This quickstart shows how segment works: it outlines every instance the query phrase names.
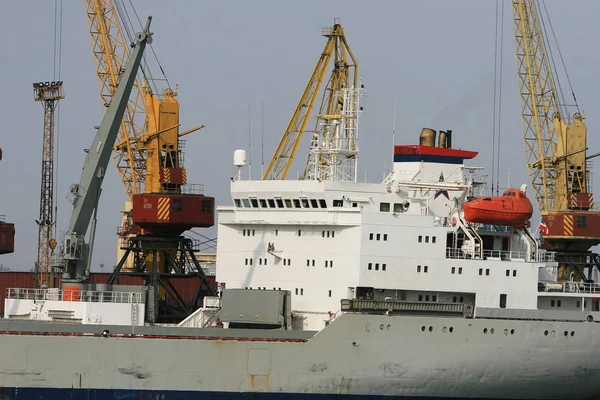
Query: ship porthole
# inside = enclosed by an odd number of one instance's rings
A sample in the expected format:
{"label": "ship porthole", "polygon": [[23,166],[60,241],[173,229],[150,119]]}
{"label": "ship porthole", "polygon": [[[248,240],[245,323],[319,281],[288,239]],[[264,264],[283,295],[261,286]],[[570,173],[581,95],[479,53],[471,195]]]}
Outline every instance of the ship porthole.
{"label": "ship porthole", "polygon": [[487,334],[488,330],[487,328],[484,328],[483,331],[484,334]]}
{"label": "ship porthole", "polygon": [[424,332],[426,329],[426,327],[424,326],[422,326],[421,330]]}
{"label": "ship porthole", "polygon": [[495,331],[494,328],[491,328],[490,331],[491,334],[494,334]]}
{"label": "ship porthole", "polygon": [[567,337],[569,333],[568,331],[564,331],[564,336]]}
{"label": "ship porthole", "polygon": [[588,315],[587,317],[587,321],[589,322],[593,322],[593,317],[592,315]]}
{"label": "ship porthole", "polygon": [[571,335],[572,337],[576,334],[575,333],[574,331],[571,331]]}
{"label": "ship porthole", "polygon": [[453,327],[450,327],[449,330],[450,333],[454,332],[453,331]]}
{"label": "ship porthole", "polygon": [[429,332],[432,332],[433,331],[433,327],[431,326],[429,326]]}
{"label": "ship porthole", "polygon": [[510,331],[511,335],[514,335],[515,331],[516,330],[512,329]]}
{"label": "ship porthole", "polygon": [[504,334],[507,335],[508,335],[508,329],[504,329]]}
{"label": "ship porthole", "polygon": [[548,336],[549,332],[548,330],[545,330],[544,333],[545,336]]}
{"label": "ship porthole", "polygon": [[384,330],[384,324],[381,324],[380,326],[380,330]]}
{"label": "ship porthole", "polygon": [[554,329],[551,333],[552,337],[555,337],[555,332]]}
{"label": "ship porthole", "polygon": [[447,330],[447,328],[445,326],[442,328],[442,330],[445,334]]}
{"label": "ship porthole", "polygon": [[386,328],[387,328],[388,331],[391,330],[391,324],[388,324]]}

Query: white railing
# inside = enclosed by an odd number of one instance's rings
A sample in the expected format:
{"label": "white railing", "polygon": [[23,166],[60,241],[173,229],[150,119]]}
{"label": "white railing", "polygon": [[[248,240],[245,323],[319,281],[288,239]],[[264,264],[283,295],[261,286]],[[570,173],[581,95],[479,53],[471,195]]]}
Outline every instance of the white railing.
{"label": "white railing", "polygon": [[[514,260],[521,260],[541,262],[555,262],[555,253],[543,250],[539,250],[536,257],[528,257],[527,251],[516,251],[494,250],[483,250],[483,260],[491,259],[507,261]],[[474,258],[471,252],[465,251],[460,248],[446,248],[446,258],[457,259],[472,259]]]}
{"label": "white railing", "polygon": [[559,282],[543,281],[539,282],[539,286],[538,291],[543,292],[571,293],[593,294],[600,293],[600,287],[595,283],[590,283],[569,281]]}
{"label": "white railing", "polygon": [[34,300],[38,301],[42,300],[57,301],[88,302],[115,303],[130,303],[141,304],[145,303],[145,294],[137,292],[90,291],[79,291],[55,289],[39,289],[17,288],[7,288],[6,299],[13,299]]}

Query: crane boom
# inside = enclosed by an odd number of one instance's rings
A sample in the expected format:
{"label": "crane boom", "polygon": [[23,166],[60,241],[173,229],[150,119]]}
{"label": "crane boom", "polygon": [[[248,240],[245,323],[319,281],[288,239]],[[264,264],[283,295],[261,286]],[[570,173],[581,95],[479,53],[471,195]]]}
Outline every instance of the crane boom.
{"label": "crane boom", "polygon": [[[85,0],[91,41],[102,104],[109,105],[117,88],[121,73],[130,55],[129,47],[118,21],[118,17],[113,0]],[[140,141],[143,134],[143,119],[145,114],[142,89],[140,83],[136,80],[132,88],[132,93],[128,101],[116,143],[113,149],[113,157],[130,201],[134,194],[142,193],[145,176],[145,147]]]}
{"label": "crane boom", "polygon": [[[588,159],[596,155],[587,156],[587,129],[582,115],[565,103],[561,94],[550,45],[545,35],[546,22],[537,7],[535,0],[513,0],[512,5],[517,62],[527,165],[528,171],[543,222],[543,247],[557,251],[556,258],[559,263],[559,271],[577,270],[581,276],[591,262],[588,256],[591,247],[600,243],[600,213],[594,210],[593,196],[589,189]],[[600,258],[593,257],[595,265],[600,265]]]}
{"label": "crane boom", "polygon": [[541,213],[569,210],[572,195],[587,194],[587,181],[588,177],[586,161],[587,139],[587,130],[582,117],[577,111],[573,115],[573,124],[568,123],[570,116],[566,106],[559,103],[559,94],[549,59],[542,28],[541,18],[533,0],[513,0],[513,10],[518,72],[519,79],[527,165],[531,181]]}
{"label": "crane boom", "polygon": [[269,165],[263,177],[264,180],[276,180],[285,179],[293,161],[304,132],[325,75],[326,69],[332,57],[335,47],[337,39],[344,36],[343,30],[340,24],[335,24],[333,28],[327,28],[322,35],[328,38],[327,42],[324,48],[292,117]]}
{"label": "crane boom", "polygon": [[91,256],[88,246],[85,242],[85,236],[93,214],[98,204],[101,188],[114,143],[117,138],[119,130],[142,58],[146,44],[150,42],[151,36],[149,30],[151,18],[149,16],[144,32],[136,34],[136,41],[134,49],[121,76],[120,81],[88,152],[84,164],[79,184],[72,185],[70,190],[73,197],[74,206],[65,239],[63,254],[66,269],[65,280],[85,280],[89,271],[86,270],[87,262]]}

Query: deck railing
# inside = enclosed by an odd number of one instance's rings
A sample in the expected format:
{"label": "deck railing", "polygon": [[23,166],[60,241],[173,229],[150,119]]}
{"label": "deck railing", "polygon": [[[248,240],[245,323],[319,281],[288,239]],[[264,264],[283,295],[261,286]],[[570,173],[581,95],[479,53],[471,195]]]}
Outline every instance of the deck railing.
{"label": "deck railing", "polygon": [[578,282],[570,281],[559,282],[543,281],[538,283],[538,291],[541,292],[571,293],[593,294],[600,293],[600,287],[595,283]]}
{"label": "deck railing", "polygon": [[6,299],[18,299],[42,301],[40,300],[59,301],[88,302],[119,303],[128,303],[141,304],[145,303],[145,293],[136,292],[93,291],[82,291],[55,289],[40,289],[18,288],[7,288]]}
{"label": "deck railing", "polygon": [[[520,260],[542,262],[555,262],[555,253],[544,250],[539,250],[535,256],[532,254],[529,258],[526,251],[516,251],[494,250],[483,250],[483,260],[492,259],[505,261],[516,260]],[[446,248],[446,258],[457,259],[474,259],[473,254],[467,251],[464,251],[460,248]]]}

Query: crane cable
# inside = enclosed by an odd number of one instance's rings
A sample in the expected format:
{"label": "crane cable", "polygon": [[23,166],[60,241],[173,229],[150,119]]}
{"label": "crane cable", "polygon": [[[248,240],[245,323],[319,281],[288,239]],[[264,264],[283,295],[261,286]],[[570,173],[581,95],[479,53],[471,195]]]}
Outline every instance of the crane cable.
{"label": "crane cable", "polygon": [[[124,3],[124,0],[115,0],[115,6],[129,42],[134,43],[134,33],[132,19],[130,16],[128,9]],[[143,60],[143,65],[140,69],[144,79],[147,83],[151,85],[154,93],[160,96],[161,94],[157,87],[155,82],[160,79],[154,78],[148,63],[146,55],[144,53]],[[172,88],[160,61],[151,43],[147,46],[150,48],[163,77],[161,80],[165,81],[168,88],[172,90]],[[129,0],[130,7],[134,15],[138,22],[139,26],[143,29],[143,25],[135,8],[131,0]]]}
{"label": "crane cable", "polygon": [[[562,67],[568,82],[569,89],[571,92],[577,112],[581,112],[580,111],[569,75],[564,60],[556,35],[552,23],[545,1],[541,0],[541,3],[545,12],[555,45],[561,61]],[[563,106],[566,107],[567,105],[562,88],[554,59],[552,52],[552,46],[550,46],[544,19],[540,17],[543,33],[543,37],[546,42],[553,68],[559,90],[559,94],[562,100]],[[561,111],[561,113],[566,120],[570,122],[570,114]]]}
{"label": "crane cable", "polygon": [[[62,36],[63,14],[63,4],[62,0],[54,0],[54,29],[53,64],[53,81],[60,81],[61,77],[62,61]],[[52,150],[56,156],[54,159],[55,164],[54,173],[54,193],[58,193],[59,177],[59,161],[58,152],[60,148],[60,102],[58,102],[55,112],[55,149]],[[55,221],[58,221],[58,211],[57,202],[54,202],[54,238],[57,238],[57,225]]]}
{"label": "crane cable", "polygon": [[495,47],[494,64],[493,117],[493,127],[492,131],[493,139],[492,178],[491,193],[493,196],[494,188],[494,183],[496,183],[496,195],[498,195],[499,189],[500,161],[501,134],[502,90],[503,61],[504,13],[504,8],[500,6],[500,0],[496,0],[495,31]]}

